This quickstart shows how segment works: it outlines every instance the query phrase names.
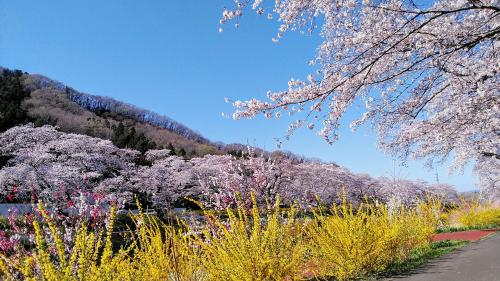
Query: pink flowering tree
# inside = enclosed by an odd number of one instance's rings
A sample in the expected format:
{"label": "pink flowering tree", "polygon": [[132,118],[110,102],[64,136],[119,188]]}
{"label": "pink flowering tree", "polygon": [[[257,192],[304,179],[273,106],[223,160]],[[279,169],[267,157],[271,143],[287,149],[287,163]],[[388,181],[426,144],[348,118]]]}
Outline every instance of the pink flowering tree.
{"label": "pink flowering tree", "polygon": [[198,199],[201,192],[193,178],[192,171],[192,164],[188,161],[176,156],[171,156],[168,150],[151,150],[145,153],[145,158],[152,165],[138,166],[131,170],[116,177],[109,178],[99,183],[97,190],[101,192],[107,192],[109,197],[115,200],[122,200],[123,203],[134,203],[136,195],[145,208],[153,208],[161,212],[166,211],[174,207],[185,198]]}
{"label": "pink flowering tree", "polygon": [[449,185],[445,184],[430,184],[424,181],[420,181],[403,179],[392,179],[383,177],[378,179],[380,186],[380,195],[379,199],[383,202],[387,203],[390,202],[393,204],[402,205],[416,205],[420,200],[425,200],[429,197],[436,197],[441,199],[443,203],[447,204],[452,203],[458,203],[458,195],[455,189]]}
{"label": "pink flowering tree", "polygon": [[285,172],[284,165],[279,165],[276,161],[262,157],[250,157],[241,159],[228,155],[207,155],[202,158],[195,158],[191,160],[193,167],[193,173],[202,191],[203,202],[208,206],[223,208],[236,205],[239,195],[244,202],[250,201],[250,193],[254,193],[260,203],[273,202],[278,194],[283,195],[287,187],[284,183]]}
{"label": "pink flowering tree", "polygon": [[36,128],[30,125],[11,128],[0,135],[0,154],[9,158],[5,166],[0,171],[0,195],[9,201],[9,199],[25,202],[35,202],[39,199],[52,203],[63,201],[71,205],[76,203],[77,199],[83,194],[88,197],[101,197],[106,195],[94,195],[94,188],[100,181],[127,173],[135,167],[133,160],[139,152],[116,148],[111,142],[82,135],[68,134],[57,131],[54,127],[48,126]]}
{"label": "pink flowering tree", "polygon": [[353,204],[365,200],[385,202],[397,197],[404,204],[410,204],[429,193],[453,194],[453,190],[447,186],[438,186],[414,181],[377,179],[364,174],[356,174],[335,164],[316,161],[295,162],[285,157],[268,158],[256,155],[251,150],[242,157],[226,155],[212,155],[186,160],[176,156],[171,156],[168,150],[150,150],[143,157],[151,164],[142,166],[134,164],[139,152],[115,147],[108,141],[80,135],[62,133],[50,126],[36,128],[31,125],[12,128],[0,135],[0,155],[9,159],[0,170],[0,197],[5,202],[35,202],[43,200],[55,214],[68,213],[72,216],[100,221],[103,212],[109,204],[124,206],[133,203],[136,195],[148,207],[163,212],[181,204],[187,198],[197,200],[207,207],[223,208],[234,207],[239,197],[248,204],[252,191],[260,204],[272,203],[279,194],[283,204],[301,203],[304,207],[315,203],[318,196],[323,203],[332,204],[345,195]]}
{"label": "pink flowering tree", "polygon": [[220,156],[208,155],[202,158],[194,158],[190,161],[193,166],[192,172],[202,194],[200,199],[207,207],[224,208],[236,205],[238,193],[242,199],[248,201],[250,192],[254,193],[260,203],[272,202],[279,193],[282,202],[287,205],[297,202],[305,207],[316,204],[318,199],[325,204],[339,203],[344,196],[351,202],[355,204],[365,201],[384,203],[395,200],[405,205],[410,205],[424,199],[429,195],[436,195],[448,202],[457,199],[457,192],[450,186],[442,184],[429,184],[425,182],[399,179],[373,178],[366,174],[355,174],[346,169],[330,163],[312,162],[307,162],[296,164],[278,159],[272,161],[262,157],[254,157],[247,159],[240,159],[227,155]]}
{"label": "pink flowering tree", "polygon": [[296,200],[305,205],[314,204],[318,198],[325,204],[330,204],[334,202],[338,202],[342,196],[347,196],[349,201],[358,201],[357,196],[353,196],[354,187],[357,186],[357,180],[354,174],[346,169],[333,164],[329,164],[316,162],[305,162],[295,166],[289,171],[290,177],[291,190],[300,196],[295,196]]}
{"label": "pink flowering tree", "polygon": [[192,172],[192,164],[188,161],[176,156],[171,156],[163,159],[154,161],[150,167],[146,166],[140,167],[136,170],[130,180],[135,189],[138,193],[146,195],[155,208],[166,209],[173,208],[175,203],[182,201],[184,197],[196,199],[200,193],[199,187],[194,184]]}
{"label": "pink flowering tree", "polygon": [[500,166],[497,159],[490,157],[486,157],[481,160],[480,165],[476,165],[476,172],[480,175],[478,180],[478,184],[480,187],[481,197],[491,202],[500,203]]}
{"label": "pink flowering tree", "polygon": [[474,161],[482,183],[482,191],[490,196],[498,194],[498,178],[498,174],[486,172],[500,165],[500,137],[499,133],[500,115],[499,79],[500,71],[498,40],[500,35],[500,2],[496,0],[437,0],[432,3],[403,0],[330,0],[324,1],[306,0],[252,1],[235,0],[236,5],[224,10],[221,22],[238,21],[245,11],[254,11],[271,19],[276,18],[281,25],[273,41],[278,41],[288,30],[313,33],[318,29],[323,40],[317,49],[316,57],[310,61],[315,71],[304,80],[291,79],[284,91],[268,92],[268,100],[235,101],[234,119],[251,118],[259,114],[279,118],[284,111],[297,117],[289,126],[288,135],[303,125],[315,131],[330,144],[337,139],[341,121],[353,104],[364,104],[364,109],[351,124],[353,129],[365,123],[374,124],[379,134],[379,143],[382,149],[404,160],[408,157],[426,159],[430,165],[453,158],[451,168],[460,170],[470,161]]}

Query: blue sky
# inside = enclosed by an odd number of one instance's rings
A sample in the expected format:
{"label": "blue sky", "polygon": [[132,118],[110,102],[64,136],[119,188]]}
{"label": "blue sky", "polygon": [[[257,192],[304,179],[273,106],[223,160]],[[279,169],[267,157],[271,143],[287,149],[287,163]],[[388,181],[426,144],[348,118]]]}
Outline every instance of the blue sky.
{"label": "blue sky", "polygon": [[[145,1],[123,0],[50,1],[0,0],[0,65],[49,76],[83,92],[108,96],[167,115],[199,132],[214,141],[249,143],[271,150],[275,148],[274,138],[284,135],[289,119],[269,120],[263,119],[236,121],[222,117],[221,112],[232,113],[232,107],[224,102],[225,97],[233,99],[264,98],[267,90],[283,90],[290,77],[303,78],[311,71],[306,62],[314,56],[315,48],[321,40],[318,36],[304,36],[297,33],[289,33],[277,44],[270,41],[276,32],[276,23],[254,15],[244,16],[238,29],[228,25],[219,33],[219,19],[224,5],[231,5],[231,0],[163,0]],[[281,147],[296,153],[338,163],[360,173],[368,173],[375,176],[397,176],[435,182],[435,170],[429,170],[420,162],[410,161],[406,167],[401,166],[376,149],[376,135],[367,127],[352,134],[348,128],[349,118],[357,114],[354,109],[346,120],[341,133],[341,140],[331,146],[308,130],[299,131]],[[461,190],[474,190],[474,177],[469,167],[463,175],[448,175],[447,167],[439,167],[437,171],[441,182],[451,183]]]}

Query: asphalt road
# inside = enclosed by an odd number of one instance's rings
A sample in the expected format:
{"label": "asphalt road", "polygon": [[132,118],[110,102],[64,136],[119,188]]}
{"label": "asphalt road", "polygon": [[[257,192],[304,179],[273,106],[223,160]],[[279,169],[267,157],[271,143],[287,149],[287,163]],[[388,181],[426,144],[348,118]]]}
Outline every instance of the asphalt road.
{"label": "asphalt road", "polygon": [[422,268],[416,270],[404,276],[393,277],[385,280],[389,281],[500,281],[500,233],[498,232],[480,241],[472,242],[466,246],[442,257],[432,261]]}

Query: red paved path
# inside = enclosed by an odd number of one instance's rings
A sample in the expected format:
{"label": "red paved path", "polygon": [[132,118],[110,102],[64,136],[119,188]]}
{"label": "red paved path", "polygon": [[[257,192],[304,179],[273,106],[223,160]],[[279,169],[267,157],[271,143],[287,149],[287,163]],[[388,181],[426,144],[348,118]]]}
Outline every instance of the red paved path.
{"label": "red paved path", "polygon": [[432,237],[434,242],[446,240],[461,240],[476,241],[481,239],[500,230],[500,229],[493,229],[491,230],[476,230],[464,231],[456,232],[442,233],[436,234]]}

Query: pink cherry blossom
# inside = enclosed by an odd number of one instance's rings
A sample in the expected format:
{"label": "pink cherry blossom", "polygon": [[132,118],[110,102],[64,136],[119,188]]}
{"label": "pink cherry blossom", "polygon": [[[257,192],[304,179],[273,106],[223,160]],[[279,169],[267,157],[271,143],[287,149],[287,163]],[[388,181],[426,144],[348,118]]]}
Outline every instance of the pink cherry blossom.
{"label": "pink cherry blossom", "polygon": [[[330,143],[338,139],[339,128],[348,111],[355,104],[364,104],[364,108],[351,124],[352,129],[367,123],[373,125],[378,131],[380,147],[387,152],[401,158],[427,159],[429,165],[452,159],[451,171],[460,170],[469,162],[473,161],[480,178],[482,195],[499,200],[498,192],[500,149],[500,98],[499,94],[500,66],[499,54],[500,0],[439,0],[429,3],[401,0],[325,0],[240,1],[236,0],[236,5],[223,13],[221,23],[241,17],[245,9],[262,9],[274,14],[280,25],[275,40],[279,40],[289,30],[316,34],[316,29],[322,38],[315,57],[311,62],[317,72],[311,74],[306,81],[291,79],[286,89],[268,93],[269,102],[253,99],[246,101],[235,101],[234,119],[252,118],[259,114],[271,117],[273,112],[295,113],[298,119],[288,127],[287,136],[305,124],[310,128],[316,127],[320,136]],[[309,114],[299,114],[304,110]]]}

